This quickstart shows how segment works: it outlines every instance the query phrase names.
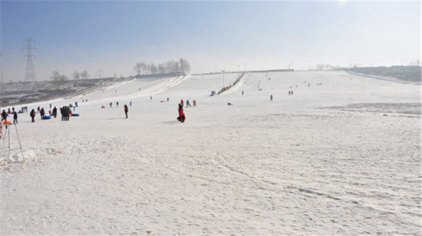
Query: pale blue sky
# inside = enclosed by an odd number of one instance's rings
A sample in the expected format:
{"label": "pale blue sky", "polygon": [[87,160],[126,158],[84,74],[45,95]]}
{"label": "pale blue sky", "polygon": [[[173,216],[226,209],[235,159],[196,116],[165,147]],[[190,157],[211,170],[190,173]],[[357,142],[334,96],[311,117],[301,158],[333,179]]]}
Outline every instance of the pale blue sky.
{"label": "pale blue sky", "polygon": [[53,70],[57,70],[71,77],[72,71],[87,69],[92,77],[96,76],[101,69],[103,76],[122,75],[126,76],[134,74],[133,65],[139,61],[157,63],[182,57],[186,58],[191,62],[193,72],[204,72],[237,69],[240,64],[243,69],[245,64],[251,69],[286,68],[292,61],[295,69],[299,69],[320,63],[347,66],[351,63],[379,65],[407,64],[420,58],[420,1],[341,2],[337,1],[225,2],[187,2],[99,1],[21,1],[17,2],[1,1],[1,45],[3,53],[3,73],[6,80],[23,80],[25,72],[25,61],[21,50],[24,38],[31,38],[35,40],[37,60],[34,62],[38,80],[49,80]]}

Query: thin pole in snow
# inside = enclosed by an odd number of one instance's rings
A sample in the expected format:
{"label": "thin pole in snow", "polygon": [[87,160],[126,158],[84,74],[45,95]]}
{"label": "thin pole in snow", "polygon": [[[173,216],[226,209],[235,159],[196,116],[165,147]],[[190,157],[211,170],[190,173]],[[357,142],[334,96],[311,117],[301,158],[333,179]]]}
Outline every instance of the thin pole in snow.
{"label": "thin pole in snow", "polygon": [[25,160],[23,152],[23,150],[20,139],[17,128],[17,126],[15,123],[14,127],[15,125],[15,130],[16,132],[19,145],[20,150],[21,152],[22,158],[22,162],[26,161]]}

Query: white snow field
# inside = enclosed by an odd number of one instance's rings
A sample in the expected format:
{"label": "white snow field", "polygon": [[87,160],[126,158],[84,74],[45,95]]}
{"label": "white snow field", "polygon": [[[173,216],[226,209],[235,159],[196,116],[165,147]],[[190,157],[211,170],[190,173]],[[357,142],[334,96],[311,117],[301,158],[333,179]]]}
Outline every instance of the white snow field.
{"label": "white snow field", "polygon": [[[87,95],[88,102],[81,102],[82,97],[65,100],[56,100],[53,105],[58,106],[78,101],[80,117],[73,117],[66,123],[56,119],[31,122],[28,114],[21,115],[18,127],[25,155],[25,163],[3,163],[1,167],[0,235],[28,235],[51,234],[68,235],[191,234],[222,235],[237,234],[260,235],[301,234],[408,234],[421,235],[421,85],[400,83],[337,72],[315,72],[247,73],[239,85],[225,95],[209,96],[212,90],[219,91],[223,86],[223,75],[186,76],[152,80],[135,80]],[[177,105],[181,98],[197,101],[198,107],[185,108],[187,120],[182,124],[177,121]],[[234,82],[240,74],[225,75],[224,85]],[[124,119],[123,105],[131,102],[128,119]],[[48,109],[48,102],[29,105],[30,109],[40,105]],[[17,145],[12,131],[12,145]],[[289,90],[295,91],[293,96],[288,95]],[[109,109],[108,102],[113,102],[113,107]]]}

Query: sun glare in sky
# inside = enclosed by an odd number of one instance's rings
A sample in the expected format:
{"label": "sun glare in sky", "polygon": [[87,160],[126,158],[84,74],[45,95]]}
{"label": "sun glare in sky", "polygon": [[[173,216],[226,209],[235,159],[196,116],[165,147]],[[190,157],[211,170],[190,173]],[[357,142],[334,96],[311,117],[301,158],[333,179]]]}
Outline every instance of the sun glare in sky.
{"label": "sun glare in sky", "polygon": [[338,5],[345,5],[348,1],[349,0],[337,0]]}

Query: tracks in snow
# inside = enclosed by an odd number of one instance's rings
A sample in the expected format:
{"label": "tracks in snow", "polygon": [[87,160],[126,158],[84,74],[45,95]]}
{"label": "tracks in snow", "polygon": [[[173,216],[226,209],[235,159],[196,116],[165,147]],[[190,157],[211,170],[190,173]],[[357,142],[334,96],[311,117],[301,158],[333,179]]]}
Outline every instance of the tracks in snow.
{"label": "tracks in snow", "polygon": [[150,96],[154,95],[159,94],[169,89],[178,85],[184,81],[190,78],[191,75],[187,75],[183,76],[178,76],[164,81],[160,83],[148,88],[138,92],[127,97],[130,99],[140,97]]}
{"label": "tracks in snow", "polygon": [[[162,93],[169,89],[178,85],[184,81],[190,78],[191,75],[186,75],[184,76],[179,76],[170,78],[150,87],[143,90],[128,94],[124,95],[117,96],[110,98],[105,98],[94,101],[92,102],[97,103],[109,102],[111,100],[115,100],[119,101],[124,100],[129,100],[141,97],[145,97],[154,95]],[[129,81],[130,82],[134,80]]]}

